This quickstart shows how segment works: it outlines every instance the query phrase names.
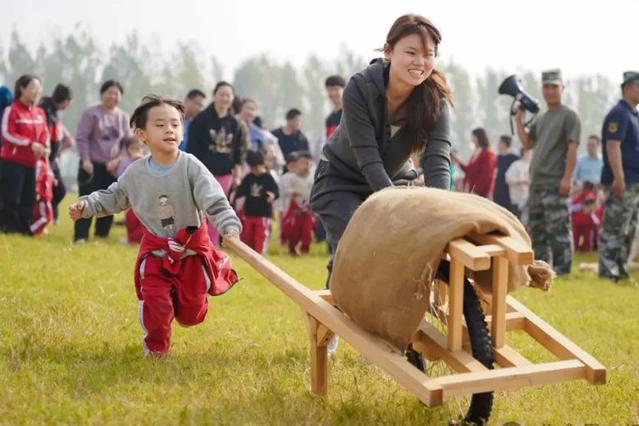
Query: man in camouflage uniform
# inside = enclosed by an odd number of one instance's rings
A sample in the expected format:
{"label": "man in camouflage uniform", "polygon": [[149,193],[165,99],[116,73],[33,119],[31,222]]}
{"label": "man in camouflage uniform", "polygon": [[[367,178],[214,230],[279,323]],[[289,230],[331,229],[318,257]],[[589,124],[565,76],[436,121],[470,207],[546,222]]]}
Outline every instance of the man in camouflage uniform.
{"label": "man in camouflage uniform", "polygon": [[542,91],[548,110],[539,115],[527,130],[524,123],[524,111],[519,109],[516,115],[517,134],[525,150],[534,148],[530,169],[530,189],[528,205],[529,213],[529,229],[536,258],[552,264],[555,272],[559,275],[569,274],[571,269],[573,246],[570,206],[571,202],[570,195],[572,183],[572,176],[575,166],[581,126],[580,121],[575,111],[561,103],[562,94],[564,89],[560,70],[555,69],[542,72]]}
{"label": "man in camouflage uniform", "polygon": [[639,101],[639,72],[624,72],[622,86],[622,98],[610,111],[605,118],[602,129],[603,155],[604,163],[601,182],[606,195],[604,223],[599,246],[599,276],[616,280],[628,277],[627,265],[629,252],[635,233],[639,208],[639,119],[637,108]]}

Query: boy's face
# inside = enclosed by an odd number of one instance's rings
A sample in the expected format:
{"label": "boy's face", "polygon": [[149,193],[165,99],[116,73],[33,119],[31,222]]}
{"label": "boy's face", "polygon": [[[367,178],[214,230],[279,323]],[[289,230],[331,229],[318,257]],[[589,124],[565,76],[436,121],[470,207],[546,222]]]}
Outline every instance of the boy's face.
{"label": "boy's face", "polygon": [[305,176],[306,174],[307,176],[310,171],[312,161],[306,157],[302,157],[296,162],[297,164],[296,173],[298,173]]}
{"label": "boy's face", "polygon": [[242,106],[240,112],[240,116],[243,121],[247,123],[252,123],[257,115],[257,107],[256,103],[250,101],[246,101]]}
{"label": "boy's face", "polygon": [[326,89],[327,94],[330,101],[335,107],[341,106],[342,102],[342,96],[343,88],[340,86],[327,86]]}
{"label": "boy's face", "polygon": [[152,108],[148,112],[146,125],[145,129],[135,129],[136,137],[143,141],[148,145],[152,155],[159,153],[166,154],[172,154],[177,152],[180,141],[183,139],[183,133],[182,120],[177,109],[167,104],[163,104]]}
{"label": "boy's face", "polygon": [[300,129],[302,121],[302,115],[298,115],[288,120],[287,121],[288,126],[292,131],[296,131]]}

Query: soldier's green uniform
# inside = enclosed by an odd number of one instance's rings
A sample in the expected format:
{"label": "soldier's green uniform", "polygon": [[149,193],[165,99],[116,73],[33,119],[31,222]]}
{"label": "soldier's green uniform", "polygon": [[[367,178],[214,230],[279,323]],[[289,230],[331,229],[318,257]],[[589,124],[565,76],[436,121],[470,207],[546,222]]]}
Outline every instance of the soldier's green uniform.
{"label": "soldier's green uniform", "polygon": [[[529,128],[529,137],[533,143],[533,155],[530,167],[530,190],[528,203],[529,215],[529,232],[531,236],[535,257],[550,263],[557,274],[569,274],[571,269],[573,246],[570,206],[571,202],[570,196],[560,196],[559,185],[565,170],[569,143],[579,143],[580,130],[581,124],[576,112],[563,104],[559,108],[547,111],[538,116]],[[560,70],[550,70],[542,73],[542,84],[562,84]]]}
{"label": "soldier's green uniform", "polygon": [[[604,209],[604,223],[599,246],[599,276],[617,280],[628,276],[627,265],[630,248],[635,234],[639,209],[639,115],[635,106],[629,104],[626,100],[622,99],[610,110],[605,119],[602,128],[603,166],[601,183],[604,187],[606,198]],[[613,175],[607,153],[606,146],[609,141],[620,141],[622,167],[626,188],[622,197],[618,198],[612,195],[611,188],[613,181]],[[624,72],[624,84],[639,84],[639,72]]]}

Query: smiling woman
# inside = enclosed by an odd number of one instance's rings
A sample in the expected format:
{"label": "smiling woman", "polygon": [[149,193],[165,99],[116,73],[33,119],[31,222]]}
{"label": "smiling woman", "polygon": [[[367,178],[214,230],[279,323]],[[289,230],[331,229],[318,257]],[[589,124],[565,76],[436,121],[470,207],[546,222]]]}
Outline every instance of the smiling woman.
{"label": "smiling woman", "polygon": [[[343,93],[343,115],[340,124],[327,142],[318,165],[311,197],[312,206],[327,231],[327,238],[334,251],[354,211],[371,194],[382,189],[414,180],[418,175],[410,160],[412,154],[421,153],[426,186],[448,189],[450,177],[450,153],[449,106],[451,93],[442,73],[435,68],[435,59],[441,38],[439,30],[426,18],[416,15],[405,15],[398,18],[389,30],[383,49],[384,58],[374,59],[366,69],[352,76]],[[332,260],[328,266],[330,274]]]}

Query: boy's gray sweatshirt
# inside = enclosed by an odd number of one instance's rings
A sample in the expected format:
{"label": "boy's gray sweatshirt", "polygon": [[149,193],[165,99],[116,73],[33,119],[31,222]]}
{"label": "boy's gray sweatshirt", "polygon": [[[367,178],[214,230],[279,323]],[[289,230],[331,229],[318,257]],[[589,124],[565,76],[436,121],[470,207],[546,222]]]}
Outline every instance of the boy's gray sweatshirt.
{"label": "boy's gray sweatshirt", "polygon": [[179,229],[190,227],[199,227],[204,221],[205,214],[222,234],[232,229],[241,230],[241,222],[230,205],[222,188],[214,177],[203,164],[192,155],[181,151],[176,161],[167,171],[157,172],[150,169],[150,156],[134,161],[116,181],[105,190],[96,191],[87,196],[80,197],[86,204],[83,214],[84,218],[109,215],[131,208],[147,230],[160,237],[174,237]]}

